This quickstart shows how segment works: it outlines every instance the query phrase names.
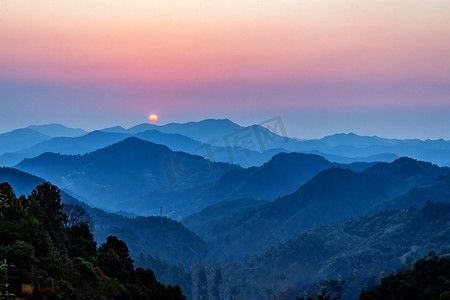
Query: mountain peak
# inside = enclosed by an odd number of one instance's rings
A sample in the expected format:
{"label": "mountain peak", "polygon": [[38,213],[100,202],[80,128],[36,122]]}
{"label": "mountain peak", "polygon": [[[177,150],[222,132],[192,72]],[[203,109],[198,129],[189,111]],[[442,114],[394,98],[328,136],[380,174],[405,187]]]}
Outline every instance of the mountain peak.
{"label": "mountain peak", "polygon": [[142,123],[127,129],[127,133],[134,134],[135,134],[152,129],[158,128],[160,126],[156,125],[147,123]]}
{"label": "mountain peak", "polygon": [[18,129],[8,132],[0,134],[0,154],[18,151],[29,147],[36,144],[50,139],[51,137],[47,135],[30,128],[25,128],[21,129]]}
{"label": "mountain peak", "polygon": [[226,124],[231,125],[239,125],[233,122],[229,119],[227,118],[223,118],[225,119],[205,119],[201,121],[199,121],[199,123],[202,122],[206,122],[204,123],[210,122]]}
{"label": "mountain peak", "polygon": [[124,127],[120,126],[112,126],[114,127],[110,127],[106,128],[100,130],[104,132],[117,133],[126,133],[127,131]]}
{"label": "mountain peak", "polygon": [[107,147],[105,148],[114,147],[132,146],[135,147],[139,146],[142,147],[154,147],[156,146],[161,148],[162,149],[166,149],[169,151],[171,151],[167,146],[158,144],[148,141],[146,141],[134,136],[130,136],[121,141],[118,142]]}
{"label": "mountain peak", "polygon": [[47,124],[37,125],[32,125],[25,128],[31,129],[46,135],[53,137],[74,137],[83,135],[87,133],[88,132],[80,128],[72,128],[56,123],[51,123]]}
{"label": "mountain peak", "polygon": [[290,152],[291,153],[282,152],[273,156],[271,160],[270,160],[265,164],[272,164],[282,162],[287,162],[291,164],[293,160],[302,160],[307,161],[311,163],[319,161],[331,163],[323,157],[319,155],[306,153]]}

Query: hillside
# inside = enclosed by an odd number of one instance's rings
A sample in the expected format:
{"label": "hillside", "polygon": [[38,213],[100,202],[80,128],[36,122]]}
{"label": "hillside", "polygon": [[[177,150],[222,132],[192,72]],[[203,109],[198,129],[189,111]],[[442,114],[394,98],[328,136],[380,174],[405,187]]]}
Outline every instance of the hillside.
{"label": "hillside", "polygon": [[[204,255],[207,250],[206,243],[200,238],[185,227],[180,223],[164,217],[150,217],[128,218],[115,214],[106,212],[100,209],[93,208],[81,202],[69,195],[65,192],[61,190],[61,195],[62,201],[66,204],[73,204],[82,206],[90,215],[94,217],[95,225],[93,229],[94,238],[100,244],[107,236],[114,235],[125,241],[130,249],[131,255],[136,258],[141,254],[161,257],[165,260],[172,263],[189,263],[198,260]],[[45,182],[44,179],[28,174],[18,170],[7,168],[0,168],[0,182],[9,182],[17,195],[29,195],[36,186]]]}
{"label": "hillside", "polygon": [[294,192],[300,186],[320,172],[332,166],[332,163],[322,157],[317,155],[296,153],[281,153],[274,156],[270,161],[259,167],[230,171],[220,178],[206,193],[206,197],[214,197],[214,195],[221,195],[221,200],[251,197],[258,199],[263,199],[270,200],[280,196]]}
{"label": "hillside", "polygon": [[363,214],[376,204],[380,202],[400,195],[418,186],[431,184],[441,175],[448,173],[448,169],[406,158],[402,158],[392,163],[373,166],[362,172],[356,172],[346,169],[334,168],[323,171],[307,182],[292,194],[278,198],[273,201],[233,215],[215,219],[207,229],[195,223],[190,218],[186,218],[188,227],[199,231],[195,231],[208,242],[214,245],[210,253],[213,259],[240,260],[250,255],[267,250],[270,246],[282,242],[318,225],[335,224],[342,223],[353,217],[357,217]]}
{"label": "hillside", "polygon": [[[81,200],[93,206],[113,210],[117,204],[127,201],[132,205],[133,200],[152,191],[168,192],[173,191],[181,191],[200,187],[216,180],[226,172],[239,167],[233,165],[221,163],[214,163],[200,157],[181,152],[175,152],[164,146],[144,141],[134,137],[130,137],[120,142],[99,150],[80,156],[70,156],[46,153],[32,159],[23,160],[16,168],[44,178],[51,181],[72,193]],[[159,209],[159,204],[150,208]]]}
{"label": "hillside", "polygon": [[194,286],[192,294],[212,297],[214,290],[225,298],[238,296],[248,299],[294,299],[298,297],[312,297],[321,293],[325,286],[327,290],[340,293],[332,295],[341,299],[356,299],[363,289],[374,287],[379,284],[382,278],[399,269],[409,269],[415,261],[433,251],[437,253],[449,252],[450,238],[450,204],[428,202],[423,208],[382,212],[370,217],[365,216],[349,221],[342,225],[319,226],[283,243],[270,248],[265,252],[243,264],[236,265],[226,264],[209,264],[192,266],[190,276]]}
{"label": "hillside", "polygon": [[30,196],[17,198],[7,183],[1,183],[0,188],[1,201],[0,210],[0,294],[4,299],[16,296],[23,298],[42,299],[179,299],[185,299],[179,287],[165,286],[157,281],[152,270],[139,268],[135,269],[126,243],[110,235],[98,249],[87,224],[74,219],[64,213],[58,189],[47,183],[37,186]]}
{"label": "hillside", "polygon": [[436,181],[429,185],[419,186],[395,198],[386,200],[376,204],[368,212],[373,212],[382,210],[403,209],[413,206],[420,207],[424,205],[426,201],[437,202],[450,202],[450,174],[438,177]]}
{"label": "hillside", "polygon": [[13,153],[6,153],[0,156],[0,160],[4,166],[13,166],[19,163],[24,159],[36,157],[44,153],[50,152],[54,153],[70,155],[83,154],[94,151],[96,150],[118,142],[128,137],[130,135],[109,133],[98,131],[94,131],[81,136],[71,137],[54,137],[50,139],[32,146]]}
{"label": "hillside", "polygon": [[423,258],[416,262],[413,269],[397,273],[383,279],[380,285],[374,289],[369,291],[365,291],[360,295],[359,299],[378,299],[382,300],[399,299],[447,299],[450,295],[450,257],[446,256],[440,257],[433,255],[427,259]]}
{"label": "hillside", "polygon": [[[143,215],[159,214],[160,207],[164,207],[165,213],[171,217],[180,218],[199,211],[205,207],[223,200],[231,200],[246,197],[268,200],[291,193],[308,180],[324,169],[338,165],[346,168],[365,169],[371,164],[361,163],[348,165],[334,164],[317,155],[294,153],[279,153],[262,166],[245,169],[230,164],[214,163],[199,157],[180,152],[175,152],[164,146],[146,142],[134,137],[82,156],[69,156],[47,153],[20,163],[17,168],[50,180],[70,192],[76,197],[93,206],[111,210],[122,210]],[[179,141],[180,137],[152,131],[139,132],[142,137],[155,139],[167,143],[169,138]],[[75,139],[94,139],[97,144],[103,142],[102,138],[96,139],[97,134],[103,137],[122,138],[123,134],[97,132]]]}
{"label": "hillside", "polygon": [[[242,198],[254,198],[259,200],[266,201],[291,193],[322,170],[335,166],[356,170],[363,170],[373,165],[368,163],[338,164],[332,163],[317,155],[296,153],[279,153],[260,167],[238,168],[228,171],[216,181],[200,189],[194,188],[189,190],[165,192],[157,191],[151,192],[147,195],[133,201],[132,212],[138,214],[149,211],[149,207],[157,207],[151,213],[155,214],[159,213],[159,206],[164,207],[164,210],[169,212],[171,217],[182,218],[190,214],[198,212],[204,208],[224,200],[234,200]],[[128,201],[116,206],[121,210],[130,211],[130,206]],[[182,206],[174,199],[182,199],[188,206]]]}
{"label": "hillside", "polygon": [[245,211],[253,209],[258,206],[262,205],[266,203],[266,201],[256,200],[252,198],[242,198],[242,199],[222,201],[214,205],[209,206],[205,208],[199,212],[191,215],[183,219],[182,223],[193,231],[203,233],[208,232],[209,229],[216,225],[216,223],[225,218],[230,218],[234,215],[241,213]]}

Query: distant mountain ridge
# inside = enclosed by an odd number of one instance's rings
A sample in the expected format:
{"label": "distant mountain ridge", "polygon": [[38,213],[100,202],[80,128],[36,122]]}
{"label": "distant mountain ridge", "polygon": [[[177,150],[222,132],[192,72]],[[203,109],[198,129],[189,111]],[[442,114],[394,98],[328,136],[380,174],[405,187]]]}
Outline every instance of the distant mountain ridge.
{"label": "distant mountain ridge", "polygon": [[[192,139],[207,143],[213,139],[217,139],[219,143],[224,136],[234,132],[234,131],[243,128],[227,119],[207,119],[198,122],[176,123],[171,123],[164,125],[158,125],[143,123],[132,127],[128,129],[119,126],[102,129],[103,131],[133,134],[149,130],[157,130],[164,133],[180,134],[188,137]],[[222,141],[221,146],[225,146]]]}
{"label": "distant mountain ridge", "polygon": [[[202,156],[212,161],[236,163],[244,167],[259,166],[268,161],[274,155],[281,152],[299,152],[317,154],[322,156],[333,162],[346,163],[361,161],[371,162],[378,161],[392,162],[399,157],[406,156],[421,160],[428,161],[444,166],[449,164],[450,150],[450,142],[444,140],[390,139],[373,136],[360,136],[354,133],[340,133],[324,137],[320,139],[303,140],[286,137],[281,118],[275,118],[257,125],[241,126],[227,119],[208,119],[196,122],[180,123],[171,123],[163,125],[144,123],[126,129],[120,126],[101,129],[101,132],[134,136],[154,142],[163,144],[174,150]],[[105,142],[101,145],[89,144],[80,139],[74,147],[77,151],[58,145],[58,139],[50,143],[40,145],[35,148],[33,146],[48,139],[43,137],[39,140],[35,140],[22,136],[19,131],[16,135],[21,139],[23,143],[14,143],[13,137],[5,137],[5,144],[15,144],[13,148],[6,147],[2,150],[2,135],[0,135],[0,165],[12,166],[24,159],[34,157],[45,152],[60,152],[64,154],[84,154],[112,144],[118,141]],[[47,133],[50,137],[77,137],[87,133],[82,130],[69,128],[59,124],[49,124],[45,125],[32,126],[26,129]],[[149,130],[156,131],[166,134],[175,134],[179,138],[159,138],[154,135],[146,138],[140,135]],[[199,143],[197,147],[193,147],[195,143]],[[75,140],[68,142],[73,144]]]}
{"label": "distant mountain ridge", "polygon": [[[195,156],[182,152],[174,152],[167,147],[142,140],[135,137],[129,137],[124,140],[112,145],[81,156],[71,156],[49,153],[45,153],[36,158],[24,160],[16,168],[47,179],[70,191],[78,192],[77,197],[81,197],[83,201],[91,204],[95,202],[95,206],[111,209],[116,204],[147,193],[156,189],[160,191],[181,191],[202,186],[216,180],[228,170],[239,168],[238,166],[222,163],[211,162],[199,156]],[[127,188],[113,188],[123,186]]]}
{"label": "distant mountain ridge", "polygon": [[78,128],[73,128],[67,127],[61,124],[51,123],[53,124],[35,125],[31,125],[26,128],[31,129],[39,132],[48,136],[55,137],[74,137],[81,136],[88,133],[88,132],[82,129]]}
{"label": "distant mountain ridge", "polygon": [[64,126],[60,124],[47,124],[45,125],[34,125],[0,134],[0,155],[6,153],[12,153],[28,148],[57,136],[80,136],[86,134],[87,132],[81,129],[75,129]]}
{"label": "distant mountain ridge", "polygon": [[[178,133],[206,143],[214,142],[213,145],[224,146],[228,143],[233,145],[233,140],[236,135],[240,137],[248,135],[247,141],[251,150],[256,148],[266,150],[276,148],[283,148],[290,152],[306,152],[310,153],[314,151],[330,160],[345,163],[353,162],[357,160],[351,161],[347,158],[356,158],[360,160],[368,157],[375,156],[386,161],[390,162],[401,156],[406,156],[443,165],[448,164],[450,155],[450,142],[442,139],[434,140],[404,139],[390,139],[373,136],[361,136],[354,133],[341,133],[327,136],[320,139],[302,140],[282,136],[280,131],[271,132],[264,124],[244,127],[238,125],[227,119],[216,120],[210,119],[197,122],[179,123],[171,123],[160,126],[148,124],[142,124],[129,129],[134,131],[149,128],[168,133]],[[263,136],[263,140],[257,138],[256,135]],[[273,127],[277,130],[277,123]],[[240,145],[245,147],[245,143]]]}
{"label": "distant mountain ridge", "polygon": [[[45,178],[70,191],[74,191],[76,197],[92,205],[114,210],[121,210],[139,214],[153,215],[158,214],[161,206],[173,217],[178,218],[191,214],[219,201],[250,197],[265,201],[293,192],[302,184],[322,170],[335,166],[362,169],[367,168],[371,164],[363,163],[351,165],[334,164],[319,156],[311,154],[283,153],[276,155],[263,166],[244,169],[234,165],[211,162],[200,157],[180,152],[175,152],[164,146],[144,141],[126,134],[108,133],[97,131],[75,139],[92,140],[99,145],[105,138],[108,143],[113,139],[120,140],[118,143],[82,156],[73,156],[45,153],[35,158],[25,160],[16,167]],[[177,141],[184,139],[195,148],[197,142],[175,134],[166,134],[155,131],[145,131],[135,135],[141,137],[156,140],[170,144],[173,139]],[[57,138],[63,140],[62,147],[70,146],[74,138]],[[122,187],[123,182],[127,183],[132,192]]]}
{"label": "distant mountain ridge", "polygon": [[23,149],[44,141],[50,139],[51,137],[31,129],[18,129],[6,133],[0,134],[0,153],[13,152]]}
{"label": "distant mountain ridge", "polygon": [[7,166],[13,166],[25,159],[35,157],[46,152],[75,155],[88,153],[113,144],[132,136],[158,144],[164,145],[175,151],[182,151],[194,155],[199,155],[212,161],[223,162],[232,162],[245,167],[260,165],[269,160],[275,154],[286,151],[283,149],[271,149],[262,153],[257,151],[249,150],[242,151],[237,149],[209,145],[182,135],[173,133],[164,133],[154,129],[148,129],[155,125],[144,126],[147,131],[131,130],[137,133],[130,133],[126,130],[117,130],[121,133],[107,130],[94,131],[81,136],[71,137],[59,137],[49,138],[42,142],[35,144],[28,148],[12,153],[5,153],[0,156],[0,165]]}
{"label": "distant mountain ridge", "polygon": [[357,147],[365,147],[379,145],[393,145],[402,141],[398,139],[390,139],[382,138],[375,136],[361,136],[351,132],[349,133],[339,133],[331,135],[326,136],[320,139],[320,141],[328,145],[333,147],[343,145],[347,145]]}

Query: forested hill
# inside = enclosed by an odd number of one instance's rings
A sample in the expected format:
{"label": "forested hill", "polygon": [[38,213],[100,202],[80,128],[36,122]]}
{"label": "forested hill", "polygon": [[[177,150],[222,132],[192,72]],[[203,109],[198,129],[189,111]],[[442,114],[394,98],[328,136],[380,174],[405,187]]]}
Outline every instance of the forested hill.
{"label": "forested hill", "polygon": [[[363,216],[349,221],[342,225],[318,226],[284,243],[272,247],[267,251],[241,264],[207,264],[194,266],[190,268],[191,295],[192,299],[210,298],[217,294],[226,299],[239,296],[245,299],[290,299],[314,297],[323,293],[331,298],[317,298],[318,299],[357,299],[363,290],[377,286],[383,278],[396,271],[410,269],[415,261],[433,252],[440,253],[450,253],[450,203],[427,203],[421,208],[411,208],[399,211],[384,211],[371,216]],[[431,299],[429,298],[394,298],[398,299]]]}
{"label": "forested hill", "polygon": [[[133,257],[137,257],[142,253],[148,255],[157,256],[171,263],[181,263],[186,264],[198,259],[204,255],[207,250],[206,244],[202,239],[182,225],[181,223],[166,217],[145,217],[129,218],[113,213],[109,213],[97,208],[93,208],[86,204],[72,197],[65,192],[61,190],[61,199],[66,204],[71,204],[82,207],[93,217],[95,224],[93,231],[95,240],[100,243],[104,241],[108,235],[114,235],[126,242]],[[11,168],[0,168],[0,182],[8,182],[12,187],[14,191],[17,195],[29,195],[35,187],[45,182],[45,180],[27,173]]]}
{"label": "forested hill", "polygon": [[8,183],[1,183],[0,188],[0,293],[1,299],[16,295],[21,298],[44,299],[185,299],[179,287],[161,285],[156,279],[152,270],[139,268],[135,269],[126,244],[114,236],[109,236],[98,249],[88,224],[81,218],[66,214],[61,200],[59,188],[45,182],[35,188],[30,196],[17,198]]}

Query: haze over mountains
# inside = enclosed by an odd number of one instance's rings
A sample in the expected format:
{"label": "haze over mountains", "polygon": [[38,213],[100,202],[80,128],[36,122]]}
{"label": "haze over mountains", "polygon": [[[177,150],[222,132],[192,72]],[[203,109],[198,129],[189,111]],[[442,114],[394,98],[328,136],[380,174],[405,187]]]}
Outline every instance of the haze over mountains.
{"label": "haze over mountains", "polygon": [[[107,147],[82,156],[70,156],[47,153],[35,158],[25,160],[16,166],[19,169],[48,179],[69,191],[86,202],[110,210],[123,210],[139,214],[157,214],[162,206],[166,209],[170,216],[180,218],[221,200],[251,197],[262,200],[269,200],[293,192],[302,184],[322,170],[335,166],[339,166],[359,170],[369,166],[369,163],[357,163],[349,165],[334,164],[319,156],[311,154],[281,153],[262,166],[245,169],[235,165],[211,162],[198,156],[194,156],[181,152],[174,152],[166,147],[132,137]],[[133,187],[132,192],[128,191],[130,186]],[[91,199],[95,199],[95,203]]]}
{"label": "haze over mountains", "polygon": [[0,168],[0,182],[9,182],[17,194],[28,195],[35,186],[47,180],[61,188],[64,203],[81,205],[96,221],[93,232],[98,242],[112,234],[127,242],[137,265],[154,269],[158,279],[164,283],[180,285],[189,299],[227,299],[239,296],[248,299],[274,298],[288,299],[319,294],[322,283],[327,280],[345,280],[346,284],[339,288],[342,299],[355,299],[364,287],[378,284],[383,275],[401,268],[408,268],[413,261],[431,252],[448,253],[448,242],[450,187],[450,168],[443,163],[450,161],[450,142],[442,140],[398,140],[358,136],[354,134],[338,134],[315,140],[300,140],[280,135],[283,131],[272,124],[270,130],[260,125],[242,127],[227,120],[206,120],[199,122],[161,125],[142,124],[128,129],[113,127],[88,133],[54,124],[21,129],[0,135],[3,164],[14,163],[13,168]]}
{"label": "haze over mountains", "polygon": [[[167,147],[131,137],[118,143],[82,156],[69,156],[50,153],[46,153],[36,158],[25,160],[16,166],[19,169],[46,178],[66,189],[75,193],[83,200],[88,203],[95,203],[96,206],[110,209],[122,202],[127,202],[129,206],[133,207],[133,199],[153,191],[164,193],[180,191],[184,193],[194,189],[198,189],[220,178],[226,172],[240,167],[234,165],[222,163],[215,163],[198,156],[193,156],[183,152],[174,152]],[[159,210],[160,206],[152,207]]]}
{"label": "haze over mountains", "polygon": [[[211,213],[208,209],[185,219],[184,224],[199,234],[207,241],[220,248],[214,249],[218,256],[225,255],[227,260],[239,260],[243,258],[265,250],[287,238],[290,238],[319,224],[323,225],[343,223],[351,218],[366,214],[368,209],[384,200],[390,199],[405,193],[418,186],[427,186],[436,182],[441,176],[450,172],[450,168],[440,168],[427,163],[419,162],[406,158],[402,158],[390,164],[382,163],[373,166],[361,172],[355,172],[348,169],[331,168],[321,172],[303,185],[293,193],[276,199],[266,204],[261,204],[230,216],[225,213],[223,217],[219,218],[213,214],[214,222],[207,222]],[[251,231],[251,236],[245,233]],[[440,198],[442,202],[447,198]]]}
{"label": "haze over mountains", "polygon": [[[158,214],[162,206],[167,215],[179,219],[223,200],[250,198],[266,201],[291,193],[308,180],[320,172],[331,167],[340,167],[361,171],[377,161],[393,161],[405,152],[411,158],[432,157],[429,161],[443,165],[450,158],[450,142],[442,140],[398,140],[360,136],[353,134],[337,134],[316,140],[299,140],[279,135],[285,132],[279,119],[275,118],[266,124],[242,127],[226,119],[184,123],[172,123],[164,125],[142,124],[127,129],[117,126],[87,133],[80,129],[71,129],[58,124],[32,126],[0,135],[2,142],[0,165],[12,166],[48,179],[87,203],[112,211],[122,210],[141,215]],[[123,175],[133,189],[132,193],[123,190],[118,181],[122,181]],[[219,162],[233,163],[240,165],[223,164]],[[350,164],[356,160],[361,163]],[[11,148],[16,152],[8,152]]]}
{"label": "haze over mountains", "polygon": [[[181,224],[168,218],[154,217],[129,218],[113,213],[109,213],[97,208],[93,208],[62,191],[61,195],[64,203],[79,205],[86,209],[88,213],[94,217],[96,225],[94,229],[95,238],[98,243],[102,243],[108,235],[114,235],[127,242],[132,254],[137,256],[141,253],[151,253],[156,257],[160,257],[166,261],[176,264],[190,262],[197,260],[204,255],[207,250],[205,242],[195,234]],[[44,179],[15,169],[7,168],[0,168],[0,182],[8,182],[13,188],[17,196],[24,195],[29,195],[34,188],[45,181]]]}
{"label": "haze over mountains", "polygon": [[0,164],[4,166],[12,166],[27,158],[31,158],[46,152],[57,152],[63,154],[84,154],[112,144],[133,135],[145,140],[166,145],[173,150],[186,152],[195,155],[199,155],[211,160],[223,162],[237,163],[244,167],[259,166],[268,161],[274,155],[280,152],[301,152],[318,154],[334,162],[349,163],[359,161],[392,161],[401,156],[406,156],[435,163],[441,165],[450,165],[450,142],[443,140],[404,140],[362,136],[351,133],[347,134],[337,134],[314,140],[300,140],[281,136],[286,133],[280,120],[276,119],[266,124],[242,127],[226,119],[222,120],[209,119],[198,122],[181,123],[172,123],[160,126],[151,124],[141,124],[128,129],[118,126],[87,133],[80,129],[71,129],[58,124],[32,126],[0,135]]}

